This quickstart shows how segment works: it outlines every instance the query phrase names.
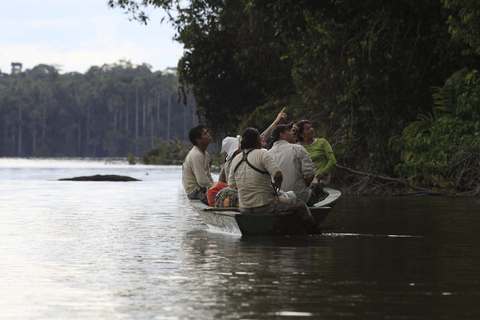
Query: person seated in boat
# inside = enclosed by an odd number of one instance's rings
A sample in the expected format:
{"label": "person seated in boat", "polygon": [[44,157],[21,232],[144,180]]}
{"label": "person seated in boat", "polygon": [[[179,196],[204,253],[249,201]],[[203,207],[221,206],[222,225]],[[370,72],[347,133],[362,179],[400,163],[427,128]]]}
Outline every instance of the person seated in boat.
{"label": "person seated in boat", "polygon": [[[224,195],[219,200],[217,196],[220,190],[228,187],[227,182],[231,166],[231,162],[236,155],[242,151],[240,147],[240,136],[235,137],[226,137],[222,142],[222,147],[221,154],[225,156],[225,161],[221,168],[218,181],[212,188],[207,191],[208,201],[210,206],[215,206],[220,203],[223,204],[227,203],[231,206],[237,206],[238,202],[236,198],[237,192],[236,190],[225,190]],[[285,112],[286,107],[280,111],[275,119],[272,123],[261,135],[262,148],[265,149],[267,145],[265,141],[270,138],[273,129],[278,123],[287,119],[287,115]],[[224,198],[228,198],[226,202]]]}
{"label": "person seated in boat", "polygon": [[225,161],[221,169],[219,176],[219,181],[227,183],[228,176],[230,171],[231,162],[236,155],[242,152],[240,145],[240,136],[235,137],[227,137],[223,139],[222,144],[221,154],[225,156]]}
{"label": "person seated in boat", "polygon": [[272,156],[277,164],[280,168],[283,176],[282,189],[286,191],[293,191],[298,199],[302,200],[310,207],[316,203],[318,198],[319,189],[313,189],[308,188],[316,175],[316,171],[312,161],[306,149],[299,145],[295,144],[296,140],[296,129],[293,122],[286,124],[281,124],[274,127],[272,134],[272,139],[269,144],[269,152]]}
{"label": "person seated in boat", "polygon": [[331,179],[330,174],[336,163],[336,159],[331,146],[325,138],[315,138],[315,132],[309,120],[302,120],[296,124],[298,128],[297,135],[298,144],[303,146],[307,151],[312,160],[316,170],[316,175],[312,183],[312,187],[321,188],[330,184]]}
{"label": "person seated in boat", "polygon": [[276,191],[281,188],[283,177],[281,170],[269,152],[261,149],[261,143],[260,134],[257,129],[251,128],[247,128],[242,132],[241,139],[241,147],[243,151],[233,159],[228,181],[229,186],[234,189],[238,189],[239,203],[239,211],[243,213],[274,213],[291,211],[298,215],[305,230],[310,234],[321,234],[320,229],[316,225],[314,220],[308,208],[304,202],[298,199],[293,199],[286,197],[279,197]]}
{"label": "person seated in boat", "polygon": [[200,124],[189,130],[189,140],[192,142],[193,146],[187,155],[182,166],[182,183],[188,199],[192,200],[196,199],[208,204],[206,197],[207,190],[213,186],[214,182],[210,172],[210,156],[206,150],[212,139],[210,135],[204,126]]}

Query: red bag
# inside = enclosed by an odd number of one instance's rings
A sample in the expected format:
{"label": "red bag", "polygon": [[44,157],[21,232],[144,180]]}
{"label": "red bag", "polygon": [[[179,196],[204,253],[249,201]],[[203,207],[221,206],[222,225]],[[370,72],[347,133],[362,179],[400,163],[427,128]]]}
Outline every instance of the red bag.
{"label": "red bag", "polygon": [[215,205],[215,201],[214,197],[216,196],[218,192],[224,188],[228,187],[228,184],[220,181],[213,185],[207,192],[207,196],[208,202],[211,207],[214,207]]}

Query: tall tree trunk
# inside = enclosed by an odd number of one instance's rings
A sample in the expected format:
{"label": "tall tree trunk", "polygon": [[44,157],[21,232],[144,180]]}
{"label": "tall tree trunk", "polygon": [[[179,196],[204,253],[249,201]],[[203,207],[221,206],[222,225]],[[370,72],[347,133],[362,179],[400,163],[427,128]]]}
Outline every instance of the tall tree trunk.
{"label": "tall tree trunk", "polygon": [[37,132],[36,128],[37,124],[37,120],[34,120],[33,124],[32,137],[32,156],[36,156],[36,150],[37,136]]}
{"label": "tall tree trunk", "polygon": [[188,106],[184,105],[183,112],[183,121],[184,119],[183,132],[184,140],[187,141],[188,141],[187,136],[187,107]]}
{"label": "tall tree trunk", "polygon": [[139,127],[138,123],[139,119],[139,113],[138,115],[139,109],[139,90],[140,89],[136,88],[136,92],[135,107],[135,139],[138,139],[139,134]]}
{"label": "tall tree trunk", "polygon": [[47,126],[47,98],[46,96],[43,102],[43,107],[42,132],[42,146],[45,145],[45,134]]}
{"label": "tall tree trunk", "polygon": [[139,89],[137,87],[136,89],[135,110],[135,154],[138,154],[138,138],[139,124],[138,126],[139,116],[138,114],[139,110],[139,92],[138,94]]}
{"label": "tall tree trunk", "polygon": [[171,142],[170,141],[170,122],[171,104],[171,97],[169,94],[168,99],[167,117],[167,143]]}
{"label": "tall tree trunk", "polygon": [[147,101],[148,99],[145,93],[143,96],[143,101],[142,123],[142,136],[146,136],[146,125]]}
{"label": "tall tree trunk", "polygon": [[22,105],[23,104],[19,103],[19,115],[18,134],[18,156],[21,157],[22,155]]}
{"label": "tall tree trunk", "polygon": [[157,111],[156,113],[158,123],[160,120],[160,94],[157,94],[157,98],[156,103]]}
{"label": "tall tree trunk", "polygon": [[191,118],[192,120],[192,127],[196,127],[194,126],[198,125],[198,118],[196,114],[196,106],[195,104],[192,108]]}
{"label": "tall tree trunk", "polygon": [[114,136],[118,135],[117,134],[117,112],[115,109],[114,114],[113,124],[114,130]]}
{"label": "tall tree trunk", "polygon": [[13,124],[12,126],[11,131],[12,136],[11,141],[12,139],[11,151],[12,155],[15,155],[15,146],[17,142],[16,143],[17,133],[15,129]]}
{"label": "tall tree trunk", "polygon": [[129,101],[128,90],[126,90],[125,95],[125,131],[126,137],[128,137],[129,123]]}
{"label": "tall tree trunk", "polygon": [[155,145],[154,140],[154,119],[153,115],[150,115],[150,133],[151,147],[152,149]]}
{"label": "tall tree trunk", "polygon": [[78,129],[77,146],[77,151],[78,155],[81,155],[81,121],[82,120],[78,119]]}
{"label": "tall tree trunk", "polygon": [[90,105],[87,105],[87,115],[86,132],[86,139],[87,151],[88,151],[90,143]]}

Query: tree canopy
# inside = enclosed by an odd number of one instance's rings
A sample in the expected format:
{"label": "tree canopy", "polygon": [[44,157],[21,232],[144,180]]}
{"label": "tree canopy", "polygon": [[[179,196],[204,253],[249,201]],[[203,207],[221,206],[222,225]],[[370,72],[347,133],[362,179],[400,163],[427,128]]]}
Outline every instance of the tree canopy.
{"label": "tree canopy", "polygon": [[[185,51],[178,65],[179,78],[184,88],[193,90],[199,112],[216,137],[239,133],[246,126],[266,127],[282,107],[286,106],[291,120],[311,119],[318,135],[326,137],[334,147],[339,162],[351,168],[378,172],[389,175],[400,174],[399,164],[410,161],[399,141],[406,147],[410,138],[408,126],[438,110],[438,91],[455,72],[462,69],[473,71],[479,68],[480,3],[473,0],[378,1],[334,0],[238,0],[234,1],[202,0],[146,0],[142,1],[122,0],[109,0],[111,7],[120,7],[134,19],[148,23],[148,7],[162,8],[177,31],[175,39],[183,44]],[[471,103],[476,99],[462,96],[462,103]],[[462,108],[463,112],[477,112],[470,108]],[[430,133],[436,136],[445,131],[440,130]],[[449,117],[457,118],[460,114],[452,112]],[[474,121],[471,128],[478,130],[478,124]],[[424,146],[414,151],[418,154],[423,152]],[[476,91],[470,90],[467,95],[477,95]],[[441,121],[437,121],[437,125],[447,125]],[[470,114],[466,118],[476,119]]]}

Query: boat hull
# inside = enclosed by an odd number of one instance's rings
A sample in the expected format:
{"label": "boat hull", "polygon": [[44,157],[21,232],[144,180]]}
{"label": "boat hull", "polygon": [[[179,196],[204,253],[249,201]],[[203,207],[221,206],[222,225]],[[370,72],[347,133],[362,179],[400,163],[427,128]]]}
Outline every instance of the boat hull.
{"label": "boat hull", "polygon": [[[205,223],[214,229],[225,232],[246,235],[307,235],[298,216],[291,212],[286,212],[262,214],[252,214],[240,213],[237,208],[213,208],[204,204],[200,201],[192,200],[191,204]],[[318,227],[323,222],[340,196],[341,193],[337,190],[325,188],[328,194],[324,199],[309,209]]]}

